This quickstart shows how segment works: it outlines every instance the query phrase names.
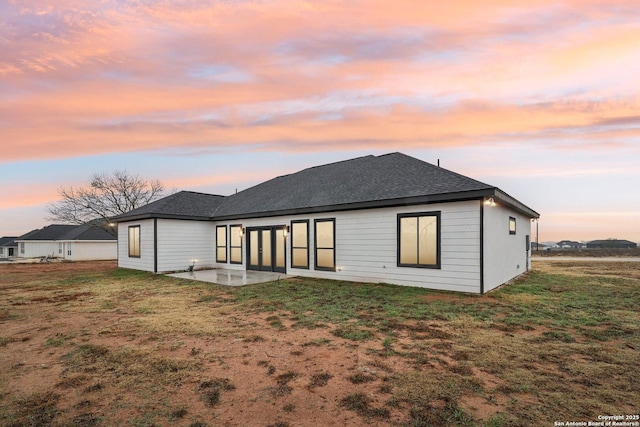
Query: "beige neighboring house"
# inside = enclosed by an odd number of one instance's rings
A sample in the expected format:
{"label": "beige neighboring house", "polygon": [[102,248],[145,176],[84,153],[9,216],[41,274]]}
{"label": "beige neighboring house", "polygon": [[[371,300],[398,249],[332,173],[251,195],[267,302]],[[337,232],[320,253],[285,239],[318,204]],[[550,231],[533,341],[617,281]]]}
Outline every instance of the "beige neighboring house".
{"label": "beige neighboring house", "polygon": [[319,166],[275,178],[229,196],[223,196],[183,191],[171,195],[113,219],[118,225],[118,263],[120,267],[161,273],[196,268],[272,271],[293,275],[359,282],[379,282],[435,289],[479,293],[487,292],[527,271],[530,266],[531,219],[540,217],[537,212],[495,187],[400,153],[377,156],[367,156]]}
{"label": "beige neighboring house", "polygon": [[113,260],[117,258],[117,238],[98,227],[87,225],[66,225],[54,224],[28,233],[15,239],[17,246],[16,256],[24,258],[44,257],[61,258],[69,260]]}

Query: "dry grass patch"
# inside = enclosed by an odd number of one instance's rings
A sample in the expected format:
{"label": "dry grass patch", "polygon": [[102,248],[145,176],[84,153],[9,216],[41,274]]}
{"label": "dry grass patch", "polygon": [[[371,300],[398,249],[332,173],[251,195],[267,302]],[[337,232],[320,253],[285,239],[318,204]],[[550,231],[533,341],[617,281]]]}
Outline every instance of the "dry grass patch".
{"label": "dry grass patch", "polygon": [[308,388],[322,387],[327,385],[329,380],[333,377],[330,373],[326,372],[322,372],[324,373],[315,374],[311,376],[310,382],[308,386]]}
{"label": "dry grass patch", "polygon": [[234,386],[228,378],[217,378],[212,380],[208,380],[201,382],[198,388],[201,398],[207,406],[212,407],[219,403],[220,401],[221,392],[235,390],[235,384]]}
{"label": "dry grass patch", "polygon": [[193,379],[195,374],[201,370],[201,363],[197,361],[168,357],[155,354],[152,350],[139,348],[130,348],[126,347],[111,349],[101,345],[88,344],[78,345],[63,357],[65,365],[72,371],[99,374],[102,378],[109,377],[123,386],[132,388],[149,387],[155,384],[161,384],[174,386]]}
{"label": "dry grass patch", "polygon": [[366,418],[375,418],[388,419],[390,416],[390,412],[387,408],[371,407],[372,399],[363,393],[355,393],[344,397],[340,401],[340,406],[346,409],[353,411]]}
{"label": "dry grass patch", "polygon": [[26,397],[18,396],[15,401],[14,410],[0,413],[0,420],[8,427],[21,427],[25,426],[36,427],[46,427],[51,426],[56,418],[61,413],[57,406],[60,396],[59,394],[49,391],[48,392],[36,393]]}

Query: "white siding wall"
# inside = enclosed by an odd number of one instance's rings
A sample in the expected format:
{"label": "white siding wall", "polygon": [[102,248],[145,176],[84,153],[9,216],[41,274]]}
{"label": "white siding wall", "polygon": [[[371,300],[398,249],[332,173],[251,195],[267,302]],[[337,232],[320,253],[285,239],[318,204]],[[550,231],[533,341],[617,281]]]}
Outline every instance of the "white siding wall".
{"label": "white siding wall", "polygon": [[212,222],[206,221],[174,220],[158,219],[158,272],[178,271],[187,269],[192,264],[192,260],[196,259],[195,269],[213,268],[215,260],[215,226]]}
{"label": "white siding wall", "polygon": [[112,260],[117,258],[118,247],[116,241],[71,241],[66,243],[65,248],[70,242],[71,246],[71,256],[67,255],[66,251],[63,255],[66,259],[71,260]]}
{"label": "white siding wall", "polygon": [[11,255],[9,255],[12,249],[13,250],[12,257],[14,257],[18,255],[18,246],[7,246],[0,248],[1,249],[3,249],[3,251],[4,252],[0,253],[3,257],[8,257]]}
{"label": "white siding wall", "polygon": [[[480,201],[470,201],[416,206],[373,209],[353,211],[266,218],[212,223],[212,234],[216,225],[241,224],[245,227],[289,225],[292,219],[309,219],[310,269],[292,269],[290,259],[291,234],[287,239],[287,273],[294,275],[364,282],[381,282],[430,288],[478,293],[480,289]],[[441,269],[397,267],[397,213],[441,211]],[[336,272],[314,271],[314,219],[336,218]],[[243,265],[216,263],[217,268],[246,269],[246,232],[243,241]]]}
{"label": "white siding wall", "polygon": [[[499,205],[493,207],[489,206],[484,206],[484,288],[485,292],[495,288],[527,271],[530,260],[528,256],[531,253],[526,251],[526,236],[531,234],[531,226],[530,219],[503,206]],[[509,217],[516,217],[516,235],[509,234]]]}
{"label": "white siding wall", "polygon": [[20,254],[19,247],[16,255],[19,257],[23,257],[28,258],[33,257],[52,256],[61,256],[61,254],[58,254],[58,242],[48,241],[24,241],[24,246],[25,252]]}
{"label": "white siding wall", "polygon": [[[123,222],[118,224],[118,250],[117,254],[119,267],[135,269],[154,272],[154,219],[137,221]],[[129,257],[128,248],[128,226],[140,225],[140,258]]]}

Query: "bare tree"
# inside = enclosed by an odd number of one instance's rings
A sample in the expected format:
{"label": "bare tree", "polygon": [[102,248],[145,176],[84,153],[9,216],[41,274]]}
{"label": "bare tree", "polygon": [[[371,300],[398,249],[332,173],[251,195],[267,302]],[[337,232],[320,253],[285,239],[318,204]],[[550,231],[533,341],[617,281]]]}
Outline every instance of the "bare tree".
{"label": "bare tree", "polygon": [[60,188],[58,192],[62,200],[51,204],[47,207],[49,214],[48,220],[71,224],[81,224],[92,223],[103,226],[108,232],[115,235],[115,230],[107,226],[110,222],[112,217],[136,209],[162,197],[165,191],[163,183],[158,180],[145,180],[136,175],[129,174],[126,170],[117,170],[110,174],[102,173],[92,175],[88,186],[77,188]]}

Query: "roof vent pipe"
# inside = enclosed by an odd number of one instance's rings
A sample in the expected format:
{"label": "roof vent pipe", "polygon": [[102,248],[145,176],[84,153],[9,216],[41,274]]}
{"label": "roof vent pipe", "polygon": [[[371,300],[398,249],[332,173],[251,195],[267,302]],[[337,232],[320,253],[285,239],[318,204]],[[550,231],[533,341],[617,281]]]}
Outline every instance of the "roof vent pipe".
{"label": "roof vent pipe", "polygon": [[440,167],[440,159],[437,159],[437,166]]}

